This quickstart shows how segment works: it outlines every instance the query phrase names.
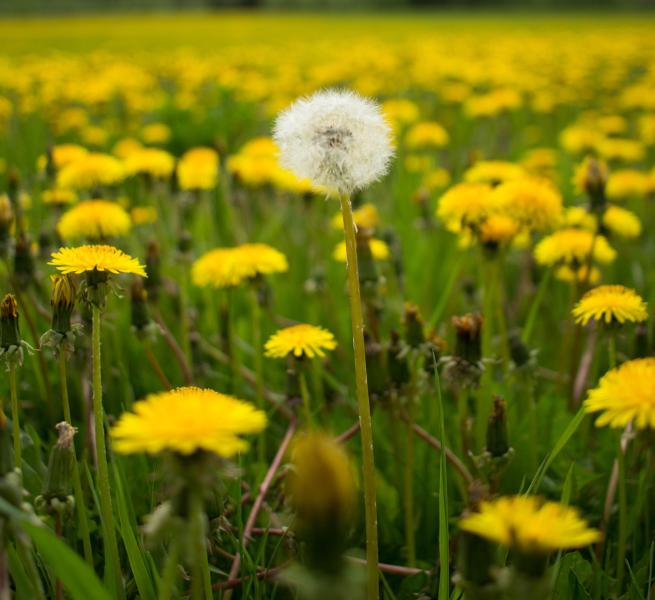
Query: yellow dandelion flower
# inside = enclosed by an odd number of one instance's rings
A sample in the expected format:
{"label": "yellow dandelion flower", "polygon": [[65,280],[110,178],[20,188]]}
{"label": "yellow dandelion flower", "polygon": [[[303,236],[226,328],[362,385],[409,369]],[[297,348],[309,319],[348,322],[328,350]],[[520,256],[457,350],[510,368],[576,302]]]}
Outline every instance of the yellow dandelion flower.
{"label": "yellow dandelion flower", "polygon": [[265,344],[265,356],[273,358],[283,358],[292,353],[296,357],[306,356],[311,359],[317,356],[321,357],[325,355],[324,350],[333,350],[337,345],[332,333],[320,327],[306,324],[300,324],[277,331]]}
{"label": "yellow dandelion flower", "polygon": [[505,215],[499,214],[497,215],[492,215],[481,224],[479,228],[479,236],[481,241],[486,244],[499,245],[504,245],[508,244],[512,241],[519,231],[519,227],[515,220]]}
{"label": "yellow dandelion flower", "polygon": [[589,527],[576,509],[559,503],[546,501],[539,498],[528,496],[509,496],[481,502],[480,511],[466,516],[460,520],[459,525],[461,529],[505,546],[512,547],[526,553],[535,554],[548,554],[556,550],[577,548],[589,545],[600,539],[600,532]]}
{"label": "yellow dandelion flower", "polygon": [[65,247],[52,254],[52,259],[48,264],[65,274],[73,273],[78,274],[95,271],[105,271],[115,274],[134,274],[146,277],[145,267],[136,259],[116,248],[108,245],[85,245],[77,247]]}
{"label": "yellow dandelion flower", "polygon": [[538,263],[544,265],[554,265],[564,263],[582,265],[586,263],[593,248],[593,260],[605,264],[612,262],[616,257],[616,252],[610,245],[605,237],[601,235],[596,235],[590,231],[576,228],[566,228],[557,231],[541,240],[535,248],[535,257]]}
{"label": "yellow dandelion flower", "polygon": [[57,224],[57,231],[63,240],[73,240],[85,238],[92,240],[100,240],[124,235],[128,233],[131,227],[131,220],[129,215],[118,203],[98,199],[80,202],[62,215]]}
{"label": "yellow dandelion flower", "polygon": [[123,180],[125,173],[122,163],[111,155],[99,153],[87,153],[69,163],[60,170],[57,177],[57,187],[78,190],[91,189],[100,186],[111,186]]}
{"label": "yellow dandelion flower", "polygon": [[580,282],[586,282],[593,285],[600,281],[601,274],[598,268],[593,265],[590,272],[586,264],[577,268],[573,268],[568,265],[562,265],[556,269],[555,276],[558,280],[570,283],[575,281]]}
{"label": "yellow dandelion flower", "polygon": [[592,319],[605,324],[631,322],[640,322],[648,319],[647,305],[639,295],[632,289],[619,285],[603,285],[587,292],[580,300],[574,308],[572,312],[576,322],[584,326]]}
{"label": "yellow dandelion flower", "polygon": [[181,387],[169,391],[148,395],[145,399],[135,403],[132,412],[124,413],[112,430],[115,451],[125,454],[143,452],[154,454],[166,451],[189,455],[201,449],[224,457],[229,457],[248,449],[249,443],[240,436],[262,432],[266,425],[266,414],[248,403],[212,390],[193,387]]}
{"label": "yellow dandelion flower", "polygon": [[439,148],[447,145],[449,141],[449,137],[447,132],[443,126],[437,122],[423,121],[415,124],[408,130],[405,136],[405,145],[411,149],[420,149]]}
{"label": "yellow dandelion flower", "polygon": [[451,178],[449,172],[443,168],[436,168],[426,173],[422,179],[422,186],[431,191],[444,188],[449,185]]}
{"label": "yellow dandelion flower", "polygon": [[142,225],[156,223],[158,216],[157,211],[154,207],[146,206],[139,206],[131,208],[130,217],[134,225]]}
{"label": "yellow dandelion flower", "polygon": [[632,421],[638,429],[655,429],[655,358],[650,357],[628,361],[606,373],[601,379],[597,387],[589,391],[583,407],[587,413],[601,412],[595,422],[597,427],[608,426],[615,428],[622,428]]}
{"label": "yellow dandelion flower", "polygon": [[514,163],[505,161],[478,161],[464,173],[464,180],[473,183],[481,183],[496,184],[511,180],[522,178],[526,177],[526,172],[523,167]]}
{"label": "yellow dandelion flower", "polygon": [[41,197],[44,204],[60,205],[71,204],[77,201],[77,194],[73,191],[68,189],[55,188],[43,191]]}
{"label": "yellow dandelion flower", "polygon": [[130,175],[143,174],[156,178],[163,179],[170,177],[175,167],[175,159],[171,154],[163,150],[156,148],[141,148],[129,154],[124,161],[126,173]]}
{"label": "yellow dandelion flower", "polygon": [[490,214],[492,206],[490,200],[491,186],[481,183],[460,183],[447,190],[439,199],[436,213],[450,231],[458,232],[464,227],[482,222]]}
{"label": "yellow dandelion flower", "polygon": [[622,200],[630,198],[642,198],[650,192],[652,185],[651,179],[647,173],[632,169],[620,169],[612,172],[608,178],[606,191],[607,197],[613,200]]}
{"label": "yellow dandelion flower", "polygon": [[595,148],[599,142],[603,139],[603,134],[595,128],[584,125],[572,125],[563,130],[559,137],[560,145],[568,152],[572,154],[578,154]]}
{"label": "yellow dandelion flower", "polygon": [[[377,207],[371,203],[366,203],[353,211],[353,219],[357,228],[368,229],[374,229],[378,227],[379,223],[379,213]],[[333,227],[333,228],[341,230],[343,226],[341,212],[335,214],[331,222]]]}
{"label": "yellow dandelion flower", "polygon": [[596,145],[596,149],[601,156],[607,160],[632,161],[638,161],[643,159],[646,149],[644,144],[638,140],[615,138],[606,138],[599,141]]}
{"label": "yellow dandelion flower", "polygon": [[112,153],[119,158],[124,160],[133,153],[141,151],[143,147],[140,141],[130,137],[126,137],[116,142],[112,148]]}
{"label": "yellow dandelion flower", "polygon": [[532,174],[542,176],[551,174],[557,165],[557,153],[554,149],[545,147],[541,148],[535,148],[527,152],[523,157],[520,164],[526,171]]}
{"label": "yellow dandelion flower", "polygon": [[164,144],[171,138],[171,131],[170,127],[163,123],[156,122],[144,126],[141,130],[140,136],[146,144]]}
{"label": "yellow dandelion flower", "polygon": [[[369,248],[374,259],[380,261],[385,261],[389,259],[390,255],[390,250],[387,244],[383,241],[378,239],[373,238],[369,240]],[[334,259],[340,262],[346,262],[347,257],[345,241],[339,243],[335,248],[333,254]]]}
{"label": "yellow dandelion flower", "polygon": [[70,163],[74,162],[88,154],[88,150],[82,146],[75,144],[60,144],[52,147],[51,152],[51,156],[55,167],[59,170],[61,169]]}
{"label": "yellow dandelion flower", "polygon": [[595,231],[597,227],[597,220],[595,216],[591,214],[582,206],[572,206],[567,208],[562,215],[560,225],[565,228],[579,228],[591,231]]}
{"label": "yellow dandelion flower", "polygon": [[247,280],[259,275],[269,274],[288,271],[288,265],[286,257],[279,251],[265,244],[245,244],[230,248],[217,248],[206,253],[195,261],[192,266],[191,275],[193,283],[198,286],[210,286],[218,288],[236,286]]}
{"label": "yellow dandelion flower", "polygon": [[556,188],[547,180],[534,177],[527,177],[520,179],[510,180],[494,188],[490,200],[495,205],[497,210],[509,215],[517,221],[520,226],[533,230],[540,231],[546,230],[556,225],[561,217],[562,211],[562,197]]}
{"label": "yellow dandelion flower", "polygon": [[178,162],[177,171],[178,182],[181,189],[186,190],[193,190],[212,189],[217,183],[219,175],[219,158],[217,152],[211,148],[199,147],[187,151]]}
{"label": "yellow dandelion flower", "polygon": [[404,125],[417,121],[420,113],[417,105],[410,100],[402,98],[395,98],[383,102],[382,109],[385,118],[394,130]]}
{"label": "yellow dandelion flower", "polygon": [[639,237],[642,231],[642,225],[638,216],[634,213],[619,206],[609,205],[603,215],[602,221],[605,228],[612,233],[621,237],[629,239]]}

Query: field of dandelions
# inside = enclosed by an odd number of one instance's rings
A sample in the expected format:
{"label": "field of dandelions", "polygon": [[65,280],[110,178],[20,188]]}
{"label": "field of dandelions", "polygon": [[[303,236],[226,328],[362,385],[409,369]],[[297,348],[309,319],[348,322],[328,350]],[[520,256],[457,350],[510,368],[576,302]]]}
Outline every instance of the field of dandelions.
{"label": "field of dandelions", "polygon": [[655,345],[652,317],[655,300],[655,39],[651,17],[326,17],[228,14],[221,16],[108,17],[0,22],[0,362],[0,599],[286,599],[313,600],[652,599],[655,595]]}

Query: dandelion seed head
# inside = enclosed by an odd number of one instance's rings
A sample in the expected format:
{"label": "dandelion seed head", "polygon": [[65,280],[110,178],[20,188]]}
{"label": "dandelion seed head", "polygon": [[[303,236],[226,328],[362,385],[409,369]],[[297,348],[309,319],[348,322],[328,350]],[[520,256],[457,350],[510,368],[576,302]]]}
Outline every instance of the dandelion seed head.
{"label": "dandelion seed head", "polygon": [[274,139],[280,149],[280,164],[299,177],[311,180],[314,184],[344,193],[351,193],[366,187],[386,174],[393,154],[389,128],[377,104],[350,91],[327,90],[319,92],[308,98],[301,98],[279,116],[275,124]]}

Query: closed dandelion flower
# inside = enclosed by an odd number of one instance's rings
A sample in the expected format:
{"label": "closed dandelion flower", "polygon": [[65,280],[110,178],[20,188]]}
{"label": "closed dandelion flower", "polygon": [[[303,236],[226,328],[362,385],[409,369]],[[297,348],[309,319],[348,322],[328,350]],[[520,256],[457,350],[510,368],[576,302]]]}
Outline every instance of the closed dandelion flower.
{"label": "closed dandelion flower", "polygon": [[60,170],[57,177],[57,187],[78,190],[86,190],[98,187],[115,185],[124,179],[125,171],[122,163],[111,155],[99,153],[87,153],[72,161]]}
{"label": "closed dandelion flower", "polygon": [[449,230],[457,233],[465,226],[480,224],[492,211],[492,206],[490,202],[491,186],[481,183],[460,183],[447,190],[439,199],[436,214],[446,225]]}
{"label": "closed dandelion flower", "polygon": [[217,248],[206,253],[193,263],[191,273],[193,283],[198,286],[209,286],[219,288],[237,286],[243,282],[256,276],[288,271],[288,265],[286,257],[279,251],[265,244],[244,244],[240,246],[229,248]]}
{"label": "closed dandelion flower", "polygon": [[573,178],[574,189],[579,193],[584,193],[592,196],[602,192],[606,185],[608,177],[608,168],[605,162],[591,157],[586,157],[576,169]]}
{"label": "closed dandelion flower", "polygon": [[75,240],[85,238],[91,240],[101,240],[126,235],[131,227],[131,220],[129,215],[118,203],[99,199],[83,201],[79,203],[62,215],[57,224],[57,231],[63,240]]}
{"label": "closed dandelion flower", "polygon": [[638,429],[655,429],[655,358],[650,357],[637,359],[625,362],[618,367],[611,370],[604,375],[595,389],[590,390],[584,404],[584,408],[587,413],[601,413],[595,421],[597,427],[608,426],[612,428],[623,428],[632,421]]}
{"label": "closed dandelion flower", "polygon": [[155,148],[141,148],[131,153],[125,158],[124,162],[126,173],[129,175],[141,174],[150,176],[154,178],[163,179],[169,178],[173,172],[175,167],[175,159],[171,154],[163,150]]}
{"label": "closed dandelion flower", "polygon": [[548,180],[532,177],[528,177],[505,182],[494,189],[490,201],[495,205],[497,210],[501,211],[515,219],[522,226],[537,231],[542,231],[554,227],[562,216],[562,198],[558,191]]}
{"label": "closed dandelion flower", "polygon": [[245,401],[210,390],[193,387],[181,387],[169,391],[150,395],[133,405],[133,411],[122,415],[112,430],[115,451],[125,454],[144,452],[152,454],[168,451],[184,455],[189,455],[202,450],[228,458],[247,449],[249,445],[242,435],[260,433],[266,426],[266,414]]}
{"label": "closed dandelion flower", "polygon": [[275,125],[274,138],[280,149],[280,161],[282,166],[293,172],[297,177],[309,179],[315,184],[346,194],[366,187],[386,174],[393,153],[390,141],[390,131],[377,104],[352,92],[331,90],[319,92],[308,98],[298,100],[278,117]]}
{"label": "closed dandelion flower", "polygon": [[[387,244],[383,241],[378,239],[372,238],[368,242],[371,253],[374,259],[380,261],[387,261],[390,257],[390,250]],[[345,242],[340,242],[335,248],[333,254],[334,259],[340,262],[346,262],[347,258],[346,247]]]}
{"label": "closed dandelion flower", "polygon": [[500,161],[478,161],[464,173],[464,180],[471,183],[486,183],[494,185],[507,181],[526,177],[526,170],[521,166],[512,162]]}
{"label": "closed dandelion flower", "polygon": [[306,324],[300,324],[279,330],[265,343],[265,356],[273,358],[283,358],[290,354],[298,358],[304,356],[308,358],[321,357],[325,356],[325,350],[333,350],[337,345],[332,333],[320,327]]}
{"label": "closed dandelion flower", "polygon": [[592,319],[606,324],[644,321],[648,318],[647,305],[639,295],[633,290],[620,285],[603,285],[587,292],[576,305],[572,312],[576,322],[584,326]]}
{"label": "closed dandelion flower", "polygon": [[642,225],[638,216],[634,213],[624,208],[612,205],[607,208],[603,215],[602,220],[603,226],[611,233],[623,238],[630,239],[639,237],[642,231]]}
{"label": "closed dandelion flower", "polygon": [[48,263],[64,274],[74,273],[79,274],[96,271],[118,274],[134,274],[146,277],[145,268],[138,261],[115,247],[107,245],[83,245],[85,246],[63,248],[52,254],[52,260]]}
{"label": "closed dandelion flower", "polygon": [[593,247],[593,259],[597,262],[605,264],[610,263],[616,258],[616,252],[610,245],[605,237],[601,235],[596,235],[590,231],[576,228],[566,228],[557,231],[541,240],[535,248],[534,254],[537,262],[543,265],[555,265],[565,263],[580,265],[584,264],[588,259]]}
{"label": "closed dandelion flower", "polygon": [[214,188],[217,183],[219,175],[219,157],[216,151],[210,148],[202,147],[198,147],[187,151],[178,162],[177,171],[178,184],[182,190],[205,190]]}
{"label": "closed dandelion flower", "polygon": [[597,530],[590,528],[575,508],[529,496],[501,497],[491,501],[482,501],[479,511],[466,516],[459,521],[459,528],[502,545],[517,549],[527,554],[548,554],[553,551],[583,547],[600,540],[600,534]]}

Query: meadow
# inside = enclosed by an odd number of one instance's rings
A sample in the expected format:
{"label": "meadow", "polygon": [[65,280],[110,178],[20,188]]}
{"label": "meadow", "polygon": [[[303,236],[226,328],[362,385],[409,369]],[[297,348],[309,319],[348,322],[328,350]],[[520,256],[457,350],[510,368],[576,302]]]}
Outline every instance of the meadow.
{"label": "meadow", "polygon": [[[0,357],[4,372],[0,385],[0,599],[286,599],[600,599],[652,600],[655,590],[655,268],[655,24],[651,16],[489,14],[301,15],[237,13],[141,15],[0,20]],[[338,92],[295,104],[322,89]]]}

